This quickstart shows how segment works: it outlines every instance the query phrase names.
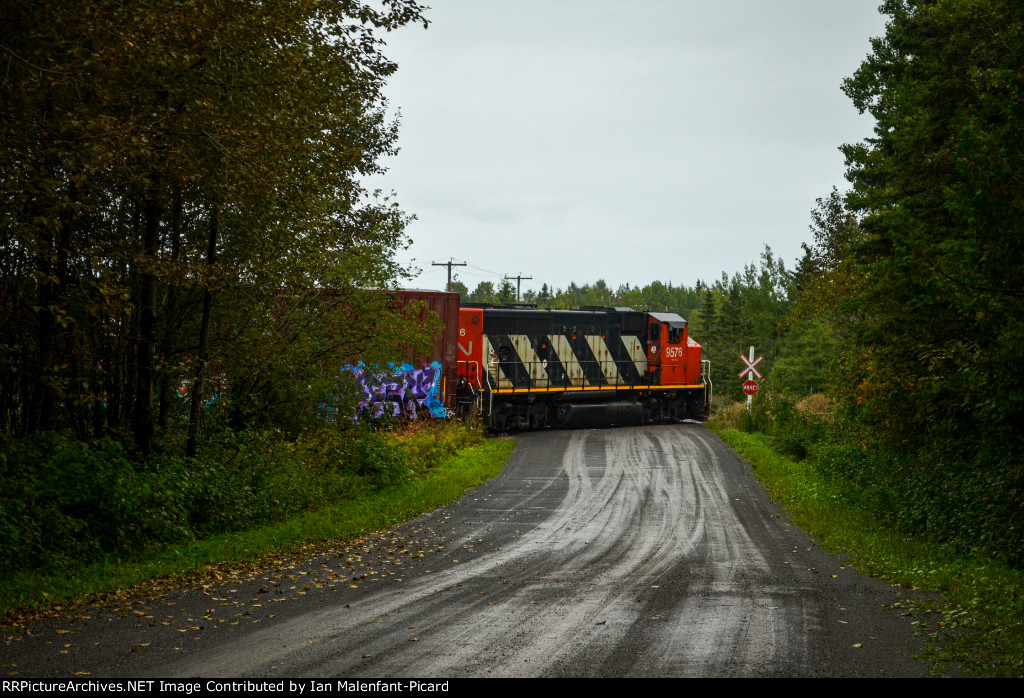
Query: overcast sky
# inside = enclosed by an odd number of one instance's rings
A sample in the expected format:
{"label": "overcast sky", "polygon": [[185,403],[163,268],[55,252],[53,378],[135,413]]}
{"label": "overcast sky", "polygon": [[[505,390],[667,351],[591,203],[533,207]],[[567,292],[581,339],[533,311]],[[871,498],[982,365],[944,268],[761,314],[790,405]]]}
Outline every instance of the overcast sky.
{"label": "overcast sky", "polygon": [[403,258],[424,270],[410,286],[444,289],[446,271],[431,262],[468,262],[455,272],[471,290],[484,279],[499,283],[503,274],[531,276],[522,289],[606,280],[610,286],[647,284],[654,280],[692,286],[699,278],[709,282],[757,260],[766,243],[792,267],[809,235],[810,209],[833,188],[847,189],[840,145],[870,136],[873,120],[859,114],[839,88],[870,51],[870,38],[884,34],[885,17],[879,14],[877,0],[428,0],[430,27],[411,26],[387,35],[386,55],[400,65],[386,91],[392,109],[400,110],[400,154],[385,161],[389,173],[368,183],[396,193],[402,209],[419,217],[407,230],[415,244]]}

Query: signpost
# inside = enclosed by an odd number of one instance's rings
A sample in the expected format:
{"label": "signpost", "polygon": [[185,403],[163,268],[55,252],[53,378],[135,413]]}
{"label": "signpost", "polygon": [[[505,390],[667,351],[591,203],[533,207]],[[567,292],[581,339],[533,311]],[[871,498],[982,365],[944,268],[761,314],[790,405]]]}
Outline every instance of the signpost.
{"label": "signpost", "polygon": [[749,353],[749,358],[743,355],[739,355],[745,366],[738,374],[739,378],[749,377],[743,384],[742,388],[747,397],[747,409],[750,410],[752,398],[758,391],[759,386],[755,379],[760,379],[764,377],[757,367],[764,359],[763,354],[754,358],[754,347],[750,346]]}

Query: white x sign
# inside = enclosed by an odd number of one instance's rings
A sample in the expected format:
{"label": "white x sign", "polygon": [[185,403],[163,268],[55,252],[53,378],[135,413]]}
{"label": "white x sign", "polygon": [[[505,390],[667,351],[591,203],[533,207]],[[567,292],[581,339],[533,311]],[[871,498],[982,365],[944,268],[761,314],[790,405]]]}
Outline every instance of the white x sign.
{"label": "white x sign", "polygon": [[751,360],[746,356],[741,354],[740,357],[746,366],[738,375],[741,379],[742,378],[749,373],[754,378],[761,379],[763,376],[755,367],[764,360],[763,355],[759,355],[756,359]]}

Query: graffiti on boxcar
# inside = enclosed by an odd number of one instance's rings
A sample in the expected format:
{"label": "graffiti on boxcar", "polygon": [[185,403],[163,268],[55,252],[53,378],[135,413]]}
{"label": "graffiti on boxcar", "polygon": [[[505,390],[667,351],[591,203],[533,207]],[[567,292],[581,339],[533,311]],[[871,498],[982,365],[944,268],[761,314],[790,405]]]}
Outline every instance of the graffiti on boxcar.
{"label": "graffiti on boxcar", "polygon": [[369,416],[375,419],[385,417],[404,417],[411,420],[420,417],[446,418],[446,410],[440,398],[441,365],[436,361],[418,368],[404,362],[399,365],[390,362],[387,367],[375,366],[371,368],[361,362],[355,365],[346,365],[342,370],[352,372],[358,391],[357,415]]}

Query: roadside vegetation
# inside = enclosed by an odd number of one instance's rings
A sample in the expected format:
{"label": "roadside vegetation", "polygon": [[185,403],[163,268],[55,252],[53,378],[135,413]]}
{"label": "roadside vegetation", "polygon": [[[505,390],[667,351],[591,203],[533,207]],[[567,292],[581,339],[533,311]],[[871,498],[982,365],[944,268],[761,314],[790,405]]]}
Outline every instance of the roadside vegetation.
{"label": "roadside vegetation", "polygon": [[211,565],[246,569],[266,557],[288,554],[381,529],[456,500],[469,488],[499,473],[513,446],[512,440],[484,439],[480,432],[457,423],[416,422],[394,431],[320,428],[292,442],[263,433],[223,442],[198,461],[168,454],[135,466],[115,440],[86,446],[62,434],[3,445],[7,457],[16,452],[22,468],[5,470],[0,523],[4,585],[0,589],[0,618],[106,594],[114,594],[158,578],[184,578],[204,574]]}
{"label": "roadside vegetation", "polygon": [[[758,395],[749,414],[742,402],[725,405],[707,425],[749,462],[772,498],[788,510],[791,521],[812,535],[824,549],[841,554],[857,569],[906,587],[936,593],[941,597],[909,604],[900,609],[913,617],[913,625],[929,639],[924,659],[935,661],[937,674],[966,672],[983,677],[1024,677],[1024,572],[1008,563],[1012,555],[998,553],[998,545],[987,550],[956,544],[957,534],[941,532],[938,519],[968,535],[968,527],[981,539],[989,524],[982,518],[969,525],[953,511],[944,516],[927,516],[924,511],[933,506],[925,495],[914,497],[892,491],[891,481],[901,466],[883,451],[873,449],[862,431],[850,430],[835,416],[834,407],[821,395],[798,402],[779,396]],[[905,500],[919,501],[919,509],[906,506]],[[879,460],[876,468],[863,467],[868,460]]]}

